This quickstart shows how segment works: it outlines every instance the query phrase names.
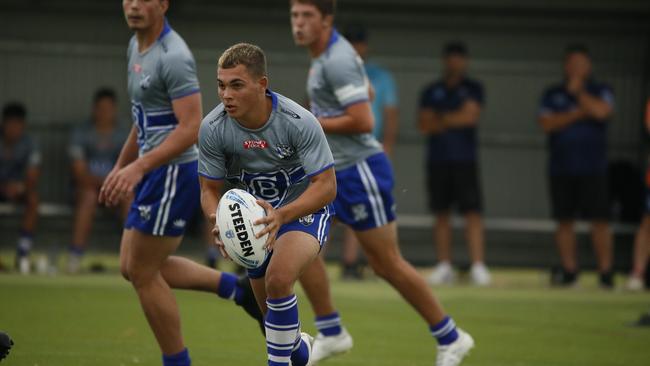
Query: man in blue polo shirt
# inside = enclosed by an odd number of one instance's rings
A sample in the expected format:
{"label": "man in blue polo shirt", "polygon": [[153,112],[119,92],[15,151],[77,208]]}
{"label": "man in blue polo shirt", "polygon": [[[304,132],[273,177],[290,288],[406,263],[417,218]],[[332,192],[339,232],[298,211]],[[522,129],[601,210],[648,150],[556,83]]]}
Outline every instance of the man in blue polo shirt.
{"label": "man in blue polo shirt", "polygon": [[438,262],[428,281],[432,284],[452,283],[455,279],[455,273],[451,265],[451,209],[455,206],[465,219],[466,236],[468,241],[472,263],[470,274],[474,284],[484,286],[491,282],[490,274],[484,263],[484,238],[481,214],[482,206],[482,199],[479,175],[477,144],[477,127],[484,100],[483,88],[480,82],[470,79],[466,75],[468,55],[465,45],[458,42],[450,42],[443,48],[443,59],[444,69],[442,78],[426,87],[421,95],[418,125],[421,132],[428,137],[427,150],[427,182],[431,209],[436,216],[434,231]]}
{"label": "man in blue polo shirt", "polygon": [[598,261],[601,286],[608,288],[613,287],[612,264],[612,237],[609,226],[609,212],[607,178],[607,125],[613,111],[613,94],[610,87],[593,79],[591,60],[588,49],[580,44],[567,47],[564,63],[565,78],[562,83],[550,87],[543,93],[538,121],[548,138],[550,189],[553,217],[558,223],[556,237],[563,270],[558,282],[563,285],[573,285],[577,279],[576,243],[574,229],[574,221],[579,218],[590,222],[593,243]]}

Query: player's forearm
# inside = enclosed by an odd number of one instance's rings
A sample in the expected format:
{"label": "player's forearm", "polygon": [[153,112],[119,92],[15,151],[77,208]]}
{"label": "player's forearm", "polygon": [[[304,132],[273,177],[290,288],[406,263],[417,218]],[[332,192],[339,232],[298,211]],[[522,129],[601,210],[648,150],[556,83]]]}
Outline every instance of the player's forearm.
{"label": "player's forearm", "polygon": [[362,120],[358,120],[351,116],[346,114],[337,117],[327,118],[321,117],[319,120],[325,133],[340,134],[359,134],[372,132],[374,121]]}
{"label": "player's forearm", "polygon": [[579,109],[578,109],[568,112],[555,113],[546,115],[540,117],[538,121],[542,128],[546,133],[554,132],[565,128],[574,122],[584,117],[584,113]]}
{"label": "player's forearm", "polygon": [[478,122],[480,115],[480,107],[477,102],[469,101],[464,104],[462,108],[456,111],[445,113],[441,115],[441,121],[446,127],[453,128],[459,128],[470,127],[475,126]]}
{"label": "player's forearm", "polygon": [[201,207],[204,214],[207,219],[210,215],[215,214],[221,195],[221,191],[224,184],[220,181],[214,181],[203,177],[199,177],[200,189],[201,189],[200,198]]}
{"label": "player's forearm", "polygon": [[419,131],[423,134],[438,134],[444,131],[444,127],[438,119],[438,117],[435,112],[428,110],[421,110],[418,117],[418,127]]}
{"label": "player's forearm", "polygon": [[596,97],[584,92],[581,92],[578,97],[579,103],[581,108],[589,115],[600,121],[606,121],[608,117],[610,117],[613,111],[610,104],[600,98]]}
{"label": "player's forearm", "polygon": [[145,173],[165,164],[185,151],[197,142],[198,136],[198,126],[200,122],[196,121],[190,125],[179,124],[178,126],[160,145],[138,158],[138,162]]}
{"label": "player's forearm", "polygon": [[326,206],[334,200],[336,196],[336,181],[333,168],[330,168],[312,179],[307,189],[294,201],[287,205],[277,209],[278,213],[280,213],[283,219],[283,225],[315,212]]}
{"label": "player's forearm", "polygon": [[123,146],[119,156],[114,166],[119,169],[127,165],[136,160],[138,156],[137,133],[137,127],[133,126]]}

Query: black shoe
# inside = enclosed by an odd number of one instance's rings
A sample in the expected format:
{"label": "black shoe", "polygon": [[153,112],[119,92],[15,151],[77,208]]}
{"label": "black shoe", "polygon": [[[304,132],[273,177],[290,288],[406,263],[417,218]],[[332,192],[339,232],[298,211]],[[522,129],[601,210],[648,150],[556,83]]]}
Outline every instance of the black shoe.
{"label": "black shoe", "polygon": [[353,264],[343,264],[343,269],[341,275],[341,280],[354,281],[363,280],[363,269],[360,263],[355,263]]}
{"label": "black shoe", "polygon": [[638,320],[633,324],[634,326],[645,327],[650,327],[650,311],[647,312],[642,314]]}
{"label": "black shoe", "polygon": [[9,350],[10,350],[14,343],[9,336],[5,333],[0,331],[0,361],[9,355]]}
{"label": "black shoe", "polygon": [[255,297],[249,280],[247,276],[240,276],[237,280],[237,285],[242,291],[239,301],[235,301],[237,305],[242,307],[246,313],[258,322],[261,331],[264,336],[265,334],[264,318]]}
{"label": "black shoe", "polygon": [[578,272],[573,272],[567,271],[562,268],[558,267],[551,268],[551,285],[554,286],[565,287],[569,287],[573,286],[577,283],[578,277]]}
{"label": "black shoe", "polygon": [[614,276],[613,272],[610,271],[605,273],[600,273],[599,278],[600,287],[604,289],[608,289],[610,290],[614,288]]}

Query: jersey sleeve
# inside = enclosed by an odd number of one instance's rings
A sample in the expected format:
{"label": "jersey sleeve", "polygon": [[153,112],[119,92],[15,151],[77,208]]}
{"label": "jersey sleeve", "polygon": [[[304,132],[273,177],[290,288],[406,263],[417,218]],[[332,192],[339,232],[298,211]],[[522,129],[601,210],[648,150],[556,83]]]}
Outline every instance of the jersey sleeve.
{"label": "jersey sleeve", "polygon": [[196,65],[193,57],[189,50],[173,50],[164,57],[161,64],[162,77],[164,81],[171,99],[176,99],[199,92],[199,84],[196,73]]}
{"label": "jersey sleeve", "polygon": [[471,88],[469,88],[469,92],[468,99],[473,100],[480,104],[481,105],[483,105],[485,100],[484,97],[484,89],[482,84],[478,82],[477,82],[473,84]]}
{"label": "jersey sleeve", "polygon": [[614,96],[613,91],[610,86],[604,85],[600,88],[600,92],[598,93],[598,97],[607,103],[612,107],[614,107]]}
{"label": "jersey sleeve", "polygon": [[80,128],[76,128],[71,135],[69,144],[68,149],[68,154],[71,160],[85,160],[86,156],[84,147],[83,134]]}
{"label": "jersey sleeve", "polygon": [[306,118],[298,130],[294,131],[293,140],[306,175],[310,177],[317,175],[328,169],[334,165],[334,161],[333,156],[320,123],[313,117]]}
{"label": "jersey sleeve", "polygon": [[420,109],[435,109],[436,107],[435,101],[432,96],[433,90],[433,86],[428,86],[430,87],[427,87],[420,93],[419,106]]}
{"label": "jersey sleeve", "polygon": [[335,96],[340,105],[344,108],[353,104],[369,100],[368,87],[368,80],[363,65],[363,61],[358,57],[348,56],[344,57],[340,56],[329,61],[325,66],[325,74],[331,86]]}
{"label": "jersey sleeve", "polygon": [[207,117],[202,123],[199,131],[198,142],[199,155],[198,166],[198,174],[206,178],[214,180],[220,180],[225,178],[226,174],[225,157],[222,144],[218,141],[219,137],[215,134],[213,129],[210,125],[210,122]]}

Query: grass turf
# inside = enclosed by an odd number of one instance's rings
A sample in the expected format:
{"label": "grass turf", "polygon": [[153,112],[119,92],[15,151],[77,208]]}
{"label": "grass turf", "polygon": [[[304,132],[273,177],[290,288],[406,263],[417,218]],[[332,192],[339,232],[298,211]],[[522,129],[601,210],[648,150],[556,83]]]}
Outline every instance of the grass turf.
{"label": "grass turf", "polygon": [[[650,306],[650,295],[619,292],[607,292],[595,289],[595,277],[584,276],[582,289],[561,290],[546,288],[539,273],[532,271],[501,271],[494,272],[495,284],[491,289],[466,286],[439,288],[435,291],[457,323],[474,335],[477,346],[463,365],[501,366],[650,365],[650,328],[638,329],[627,325]],[[0,274],[0,329],[7,331],[17,343],[2,366],[94,366],[161,365],[160,354],[141,311],[134,291],[116,273],[100,275],[66,276],[21,276],[10,274]],[[333,281],[332,288],[335,301],[346,325],[355,338],[355,349],[350,353],[320,364],[324,365],[432,366],[435,358],[435,343],[428,334],[428,329],[392,289],[383,282],[371,280],[357,283]],[[255,323],[237,307],[210,294],[178,291],[176,295],[181,310],[184,335],[195,365],[265,365],[265,344]],[[303,328],[313,334],[314,329],[311,310],[302,296],[300,305]]]}

